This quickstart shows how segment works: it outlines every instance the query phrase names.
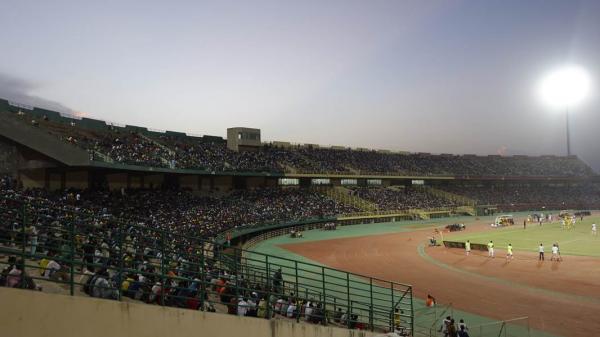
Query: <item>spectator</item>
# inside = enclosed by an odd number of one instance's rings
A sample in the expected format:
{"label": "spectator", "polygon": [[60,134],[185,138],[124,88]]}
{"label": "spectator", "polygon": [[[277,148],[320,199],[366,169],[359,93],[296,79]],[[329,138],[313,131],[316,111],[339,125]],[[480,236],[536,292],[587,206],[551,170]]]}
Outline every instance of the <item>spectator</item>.
{"label": "spectator", "polygon": [[291,301],[287,309],[287,315],[285,315],[289,318],[295,318],[297,314],[297,308],[296,303],[295,301]]}
{"label": "spectator", "polygon": [[454,319],[451,319],[449,324],[448,327],[448,336],[451,337],[458,337],[457,330],[456,328]]}
{"label": "spectator", "polygon": [[282,271],[280,267],[274,274],[273,277],[273,283],[274,291],[277,293],[281,293],[282,291],[282,285],[283,281],[282,276]]}
{"label": "spectator", "polygon": [[102,270],[98,272],[94,281],[92,289],[91,288],[92,297],[107,299],[117,299],[116,293],[109,282],[109,274],[107,270]]}
{"label": "spectator", "polygon": [[6,279],[6,286],[10,288],[12,288],[19,287],[19,283],[20,285],[22,280],[23,274],[23,269],[24,261],[20,260],[10,266],[10,269],[7,274]]}
{"label": "spectator", "polygon": [[267,315],[267,304],[265,299],[264,298],[260,298],[258,305],[257,313],[257,317],[262,318],[268,318]]}
{"label": "spectator", "polygon": [[307,321],[311,321],[311,316],[313,312],[313,305],[311,301],[307,302],[306,307],[304,312],[305,320]]}
{"label": "spectator", "polygon": [[337,311],[335,311],[333,319],[334,319],[334,322],[339,323],[340,323],[342,319],[343,313],[341,308],[337,308]]}
{"label": "spectator", "polygon": [[240,299],[237,305],[237,315],[240,316],[246,316],[246,313],[247,315],[249,305],[245,298],[240,298]]}
{"label": "spectator", "polygon": [[426,302],[426,306],[429,307],[434,307],[436,305],[436,301],[434,297],[429,294],[427,296]]}
{"label": "spectator", "polygon": [[458,329],[459,331],[463,330],[467,331],[468,329],[468,328],[465,322],[464,323],[464,319],[460,319],[458,325]]}

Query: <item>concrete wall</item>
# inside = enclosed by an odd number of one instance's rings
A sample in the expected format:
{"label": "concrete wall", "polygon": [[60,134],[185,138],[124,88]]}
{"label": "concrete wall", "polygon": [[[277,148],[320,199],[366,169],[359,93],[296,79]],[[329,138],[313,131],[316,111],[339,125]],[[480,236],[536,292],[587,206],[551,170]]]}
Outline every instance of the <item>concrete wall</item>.
{"label": "concrete wall", "polygon": [[65,182],[66,188],[85,189],[89,187],[88,171],[67,171],[65,174]]}
{"label": "concrete wall", "polygon": [[216,176],[218,177],[214,177],[214,188],[219,191],[221,192],[230,191],[233,187],[233,178],[230,176]]}
{"label": "concrete wall", "polygon": [[128,187],[134,189],[139,189],[144,187],[144,183],[143,185],[144,180],[142,175],[133,174],[129,174],[128,177],[129,180]]}
{"label": "concrete wall", "polygon": [[26,170],[19,172],[18,176],[22,183],[24,188],[45,188],[45,171],[42,169],[35,169],[33,170]]}
{"label": "concrete wall", "polygon": [[161,307],[154,305],[138,304],[81,297],[75,297],[8,288],[0,288],[0,324],[1,336],[22,337],[95,337],[118,336],[153,337],[175,336],[180,337],[231,337],[235,336],[252,337],[372,337],[371,333],[306,324],[298,324],[285,320],[269,320],[232,316],[230,315]]}
{"label": "concrete wall", "polygon": [[54,191],[63,189],[63,175],[59,172],[47,172],[47,186],[46,186],[49,190]]}
{"label": "concrete wall", "polygon": [[109,189],[112,190],[118,190],[122,188],[127,188],[127,174],[123,173],[119,173],[115,174],[111,174],[107,175],[107,180],[109,185]]}
{"label": "concrete wall", "polygon": [[181,188],[186,189],[190,189],[194,191],[198,191],[201,178],[199,176],[187,175],[185,176],[181,176],[179,179],[179,183]]}
{"label": "concrete wall", "polygon": [[9,174],[15,177],[16,173],[18,164],[18,155],[17,151],[16,146],[0,139],[0,174]]}
{"label": "concrete wall", "polygon": [[159,189],[162,185],[164,180],[164,175],[162,174],[157,174],[153,175],[148,175],[144,176],[144,187],[147,188]]}
{"label": "concrete wall", "polygon": [[264,187],[266,184],[266,178],[264,177],[247,177],[246,180],[246,186],[248,189],[252,189]]}
{"label": "concrete wall", "polygon": [[278,179],[274,178],[269,178],[271,179],[266,179],[266,187],[277,187],[278,185]]}
{"label": "concrete wall", "polygon": [[201,177],[200,187],[201,191],[202,191],[206,192],[211,190],[211,177]]}

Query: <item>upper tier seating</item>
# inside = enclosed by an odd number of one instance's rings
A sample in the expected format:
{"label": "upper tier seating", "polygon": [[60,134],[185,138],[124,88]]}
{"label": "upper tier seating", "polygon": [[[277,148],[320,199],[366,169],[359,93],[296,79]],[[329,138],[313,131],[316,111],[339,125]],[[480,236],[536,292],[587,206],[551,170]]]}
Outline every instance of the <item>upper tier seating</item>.
{"label": "upper tier seating", "polygon": [[94,158],[108,158],[113,162],[144,166],[215,171],[316,173],[339,174],[441,176],[545,176],[578,177],[594,175],[593,169],[574,156],[568,157],[546,156],[541,157],[513,156],[436,155],[416,153],[406,154],[361,150],[325,148],[309,146],[293,146],[285,148],[266,145],[254,152],[237,152],[227,149],[224,139],[216,137],[193,137],[182,134],[149,132],[135,127],[124,128],[111,126],[89,128],[77,120],[61,117],[53,120],[45,116],[40,118],[21,111],[19,113],[5,112],[34,127],[45,130],[63,140],[74,144],[93,153],[102,155]]}

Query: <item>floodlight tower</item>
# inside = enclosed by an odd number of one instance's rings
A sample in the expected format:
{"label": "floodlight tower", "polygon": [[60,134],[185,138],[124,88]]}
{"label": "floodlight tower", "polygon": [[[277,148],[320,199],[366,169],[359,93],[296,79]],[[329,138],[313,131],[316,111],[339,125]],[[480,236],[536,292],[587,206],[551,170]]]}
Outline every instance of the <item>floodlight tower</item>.
{"label": "floodlight tower", "polygon": [[568,65],[554,71],[549,74],[541,81],[540,92],[542,100],[548,105],[554,108],[558,108],[565,109],[566,121],[566,139],[567,155],[571,156],[570,141],[569,116],[570,109],[582,102],[587,95],[590,89],[590,81],[589,77],[584,69],[575,65]]}

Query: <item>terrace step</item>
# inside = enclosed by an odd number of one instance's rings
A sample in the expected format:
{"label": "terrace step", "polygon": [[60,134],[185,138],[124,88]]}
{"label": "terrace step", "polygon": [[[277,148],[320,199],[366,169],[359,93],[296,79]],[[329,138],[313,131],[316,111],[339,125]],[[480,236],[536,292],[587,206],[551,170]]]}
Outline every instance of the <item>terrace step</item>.
{"label": "terrace step", "polygon": [[176,152],[172,149],[166,146],[154,139],[145,135],[142,133],[137,133],[137,135],[145,140],[150,142],[159,147],[168,153],[173,156],[175,156]]}
{"label": "terrace step", "polygon": [[445,191],[429,186],[423,186],[422,190],[435,196],[442,198],[467,206],[474,206],[476,202],[474,200],[464,196]]}
{"label": "terrace step", "polygon": [[328,188],[323,190],[326,195],[339,202],[358,208],[363,211],[369,212],[373,212],[377,210],[377,205],[371,202],[361,198],[353,194],[352,190],[341,186],[337,186],[332,188]]}

